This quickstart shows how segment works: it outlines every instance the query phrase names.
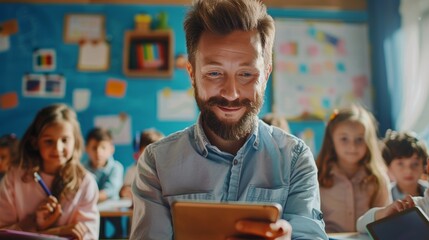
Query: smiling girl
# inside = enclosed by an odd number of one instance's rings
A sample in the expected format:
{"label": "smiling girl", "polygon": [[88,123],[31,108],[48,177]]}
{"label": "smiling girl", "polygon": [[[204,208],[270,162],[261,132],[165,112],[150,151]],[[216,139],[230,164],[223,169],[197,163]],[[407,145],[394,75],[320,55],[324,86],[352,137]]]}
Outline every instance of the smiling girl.
{"label": "smiling girl", "polygon": [[326,232],[352,232],[356,231],[356,220],[369,209],[376,206],[385,206],[391,202],[387,172],[378,145],[378,141],[376,133],[376,124],[372,114],[360,106],[353,105],[349,108],[342,109],[333,113],[330,120],[327,125],[322,147],[319,155],[317,159],[317,164],[319,171],[319,179],[321,199],[321,207],[326,225]]}
{"label": "smiling girl", "polygon": [[[77,120],[76,113],[64,104],[56,104],[44,108],[38,112],[36,117],[25,133],[20,145],[20,167],[13,167],[5,176],[0,185],[0,228],[42,233],[68,237],[72,239],[97,239],[99,228],[99,213],[97,208],[98,190],[94,178],[81,166],[80,162],[83,146],[83,142],[79,124]],[[34,180],[32,176],[37,172],[46,184],[52,195],[48,195]]]}

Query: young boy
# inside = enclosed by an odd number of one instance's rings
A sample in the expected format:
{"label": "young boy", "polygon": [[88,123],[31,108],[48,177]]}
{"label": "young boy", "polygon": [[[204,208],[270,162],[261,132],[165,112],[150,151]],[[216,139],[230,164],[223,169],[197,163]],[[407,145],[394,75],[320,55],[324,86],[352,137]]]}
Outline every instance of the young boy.
{"label": "young boy", "polygon": [[428,156],[425,144],[414,137],[411,133],[405,132],[399,132],[388,130],[384,139],[384,145],[382,151],[383,157],[388,167],[389,173],[394,182],[391,189],[392,196],[393,200],[404,199],[407,195],[416,196],[423,196],[425,191],[429,183],[421,179],[426,163]]}
{"label": "young boy", "polygon": [[[149,130],[142,131],[140,135],[138,143],[136,144],[139,147],[137,152],[135,153],[134,158],[136,162],[145,149],[148,145],[157,141],[163,138],[164,136],[162,133],[154,129],[147,129]],[[131,186],[134,180],[137,171],[137,167],[135,163],[130,167],[129,167],[127,171],[125,176],[124,183],[120,191],[120,197],[123,198],[128,198],[132,199],[132,197]]]}
{"label": "young boy", "polygon": [[109,130],[96,127],[89,132],[86,138],[86,149],[89,159],[84,165],[88,170],[94,174],[99,188],[99,203],[108,199],[119,199],[119,191],[122,185],[123,173],[123,167],[121,163],[113,158],[113,156],[115,149],[112,136]]}
{"label": "young boy", "polygon": [[[362,233],[366,232],[366,225],[372,222],[397,213],[414,206],[418,206],[429,216],[429,187],[424,192],[424,197],[421,196],[422,186],[418,184],[422,171],[418,170],[413,171],[413,169],[421,169],[426,163],[428,155],[425,144],[410,134],[406,133],[388,132],[384,141],[386,145],[385,149],[383,150],[383,157],[386,159],[392,159],[388,163],[392,177],[399,183],[392,188],[393,197],[405,196],[406,197],[397,199],[391,204],[385,207],[379,207],[370,209],[362,216],[357,221],[357,230]],[[416,179],[412,184],[410,174],[420,174],[412,179]],[[429,164],[427,164],[426,169],[429,173]],[[389,149],[392,151],[384,151],[384,150]],[[402,181],[401,185],[398,184]]]}
{"label": "young boy", "polygon": [[[115,149],[112,136],[110,131],[106,129],[96,127],[87,134],[86,141],[86,151],[90,160],[83,164],[95,177],[99,191],[99,196],[98,203],[110,199],[119,199],[119,191],[122,185],[123,173],[124,169],[122,164],[114,159],[113,156]],[[122,237],[122,233],[121,218],[102,218],[100,222],[100,238],[106,238],[106,221],[110,221],[114,226],[114,232],[112,237]]]}

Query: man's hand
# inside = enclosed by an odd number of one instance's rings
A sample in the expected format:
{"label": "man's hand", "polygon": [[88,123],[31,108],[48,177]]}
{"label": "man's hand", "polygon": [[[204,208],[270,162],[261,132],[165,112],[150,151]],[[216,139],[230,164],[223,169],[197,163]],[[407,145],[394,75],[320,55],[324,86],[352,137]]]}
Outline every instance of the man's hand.
{"label": "man's hand", "polygon": [[[265,239],[274,240],[291,240],[292,229],[291,225],[284,219],[281,219],[274,223],[270,223],[253,221],[243,220],[237,222],[236,227],[237,230],[245,234],[249,234],[262,237]],[[238,238],[227,238],[231,240]]]}

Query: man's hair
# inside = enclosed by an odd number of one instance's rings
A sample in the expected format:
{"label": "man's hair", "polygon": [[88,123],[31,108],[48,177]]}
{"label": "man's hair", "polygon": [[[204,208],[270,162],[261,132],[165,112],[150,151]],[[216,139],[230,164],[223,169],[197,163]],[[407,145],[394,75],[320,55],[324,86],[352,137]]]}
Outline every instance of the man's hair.
{"label": "man's hair", "polygon": [[389,129],[386,132],[385,138],[383,139],[383,143],[382,156],[388,166],[394,159],[403,158],[408,158],[416,154],[419,159],[422,159],[424,165],[425,165],[428,157],[427,149],[424,142],[419,140],[413,133],[409,132],[399,132],[393,131]]}
{"label": "man's hair", "polygon": [[113,138],[110,130],[98,127],[95,127],[87,134],[86,139],[86,143],[87,145],[90,140],[94,140],[98,142],[101,141],[107,141],[112,142],[113,140]]}
{"label": "man's hair", "polygon": [[212,32],[217,34],[226,35],[234,31],[250,31],[257,30],[260,36],[265,66],[266,65],[272,64],[272,51],[275,33],[274,20],[267,12],[266,6],[259,0],[195,0],[185,19],[184,28],[186,35],[186,42],[189,61],[195,68],[195,55],[201,35],[204,31]]}

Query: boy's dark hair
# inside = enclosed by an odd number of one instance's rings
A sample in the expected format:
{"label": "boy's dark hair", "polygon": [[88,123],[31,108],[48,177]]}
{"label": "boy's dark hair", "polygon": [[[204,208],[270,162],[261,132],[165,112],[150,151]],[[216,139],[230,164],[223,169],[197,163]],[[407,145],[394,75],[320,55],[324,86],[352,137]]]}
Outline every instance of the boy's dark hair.
{"label": "boy's dark hair", "polygon": [[382,155],[387,165],[390,165],[393,160],[399,158],[406,158],[410,157],[414,154],[417,154],[418,158],[423,159],[423,165],[425,165],[428,158],[427,148],[423,142],[416,138],[414,134],[410,132],[399,132],[393,131],[389,129],[386,133],[385,137],[383,141]]}
{"label": "boy's dark hair", "polygon": [[109,129],[107,129],[99,127],[95,127],[87,134],[86,139],[86,143],[87,145],[90,140],[94,140],[98,142],[101,141],[110,141],[110,143],[113,139],[111,132]]}
{"label": "boy's dark hair", "polygon": [[141,149],[144,147],[148,146],[148,145],[157,141],[163,138],[164,136],[162,133],[154,129],[149,129],[141,132],[140,136],[139,145],[139,149]]}

